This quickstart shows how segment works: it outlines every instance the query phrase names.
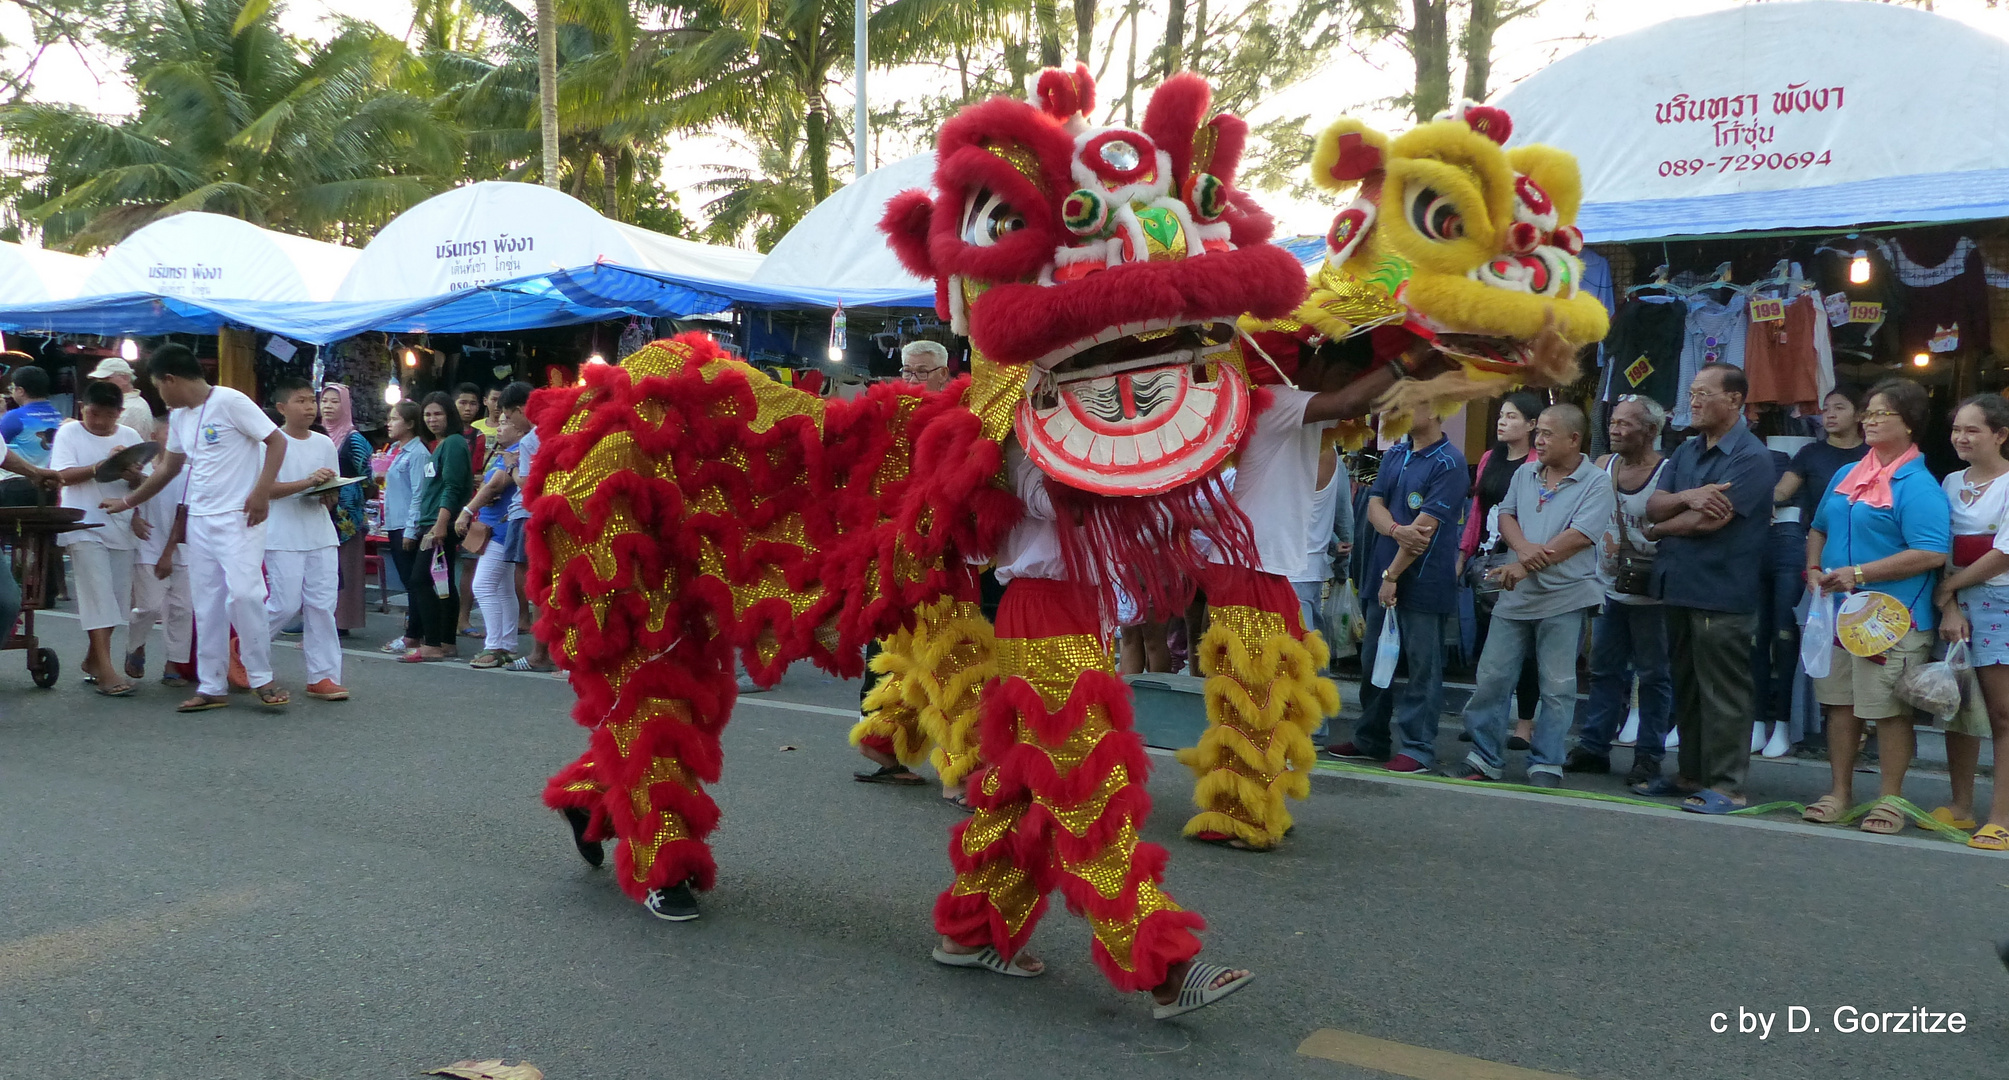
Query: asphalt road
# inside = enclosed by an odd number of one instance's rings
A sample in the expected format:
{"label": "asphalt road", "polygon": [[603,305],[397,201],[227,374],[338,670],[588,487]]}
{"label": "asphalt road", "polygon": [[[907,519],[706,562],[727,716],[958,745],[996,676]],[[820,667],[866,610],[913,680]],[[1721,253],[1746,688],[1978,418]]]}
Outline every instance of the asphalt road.
{"label": "asphalt road", "polygon": [[[1170,1023],[1152,1022],[1144,998],[1115,995],[1087,959],[1087,931],[1057,903],[1034,942],[1052,968],[1047,978],[1015,981],[930,964],[930,906],[949,876],[943,848],[954,813],[922,790],[857,785],[845,733],[857,688],[800,668],[775,693],[746,699],[728,732],[717,886],[695,924],[651,920],[572,852],[562,822],[537,801],[542,780],[581,746],[559,680],[350,656],[351,702],[175,715],[176,693],[149,683],[134,699],[101,699],[74,678],[83,640],[72,620],[42,620],[71,671],[54,691],[32,690],[17,652],[0,659],[0,1078],[391,1078],[465,1058],[527,1059],[551,1077],[1372,1077],[1362,1045],[1424,1080],[1504,1077],[1482,1063],[1602,1080],[1668,1075],[1703,1078],[2001,1077],[2009,1057],[2009,980],[1990,943],[2009,934],[2009,862],[1916,834],[1895,842],[1776,821],[1743,823],[1390,780],[1320,776],[1288,848],[1266,857],[1192,845],[1176,835],[1191,788],[1185,770],[1161,758],[1149,838],[1173,848],[1168,890],[1210,919],[1207,955],[1260,972],[1242,995]],[[1836,1007],[1964,1013],[1964,1034],[1838,1034],[1831,1019]],[[1739,1008],[1778,1015],[1769,1039],[1735,1032]],[[1792,1005],[1804,1006],[1820,1032],[1784,1032]],[[298,650],[279,648],[279,677],[299,686]]]}

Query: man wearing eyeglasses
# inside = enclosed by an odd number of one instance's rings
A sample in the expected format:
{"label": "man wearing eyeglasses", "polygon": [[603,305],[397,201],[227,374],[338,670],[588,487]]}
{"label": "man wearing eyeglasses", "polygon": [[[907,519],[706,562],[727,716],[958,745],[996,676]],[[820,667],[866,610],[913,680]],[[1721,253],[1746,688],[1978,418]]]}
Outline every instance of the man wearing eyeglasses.
{"label": "man wearing eyeglasses", "polygon": [[1743,371],[1726,363],[1702,366],[1690,387],[1695,435],[1676,450],[1649,505],[1645,539],[1658,542],[1651,593],[1664,603],[1675,686],[1675,715],[1680,738],[1677,773],[1633,788],[1643,795],[1685,795],[1683,809],[1720,815],[1742,807],[1754,718],[1751,658],[1776,470],[1766,445],[1748,430],[1742,415],[1748,385]]}
{"label": "man wearing eyeglasses", "polygon": [[918,384],[928,392],[938,392],[944,388],[949,380],[948,353],[943,344],[926,340],[916,340],[908,343],[902,347],[901,377],[906,381]]}

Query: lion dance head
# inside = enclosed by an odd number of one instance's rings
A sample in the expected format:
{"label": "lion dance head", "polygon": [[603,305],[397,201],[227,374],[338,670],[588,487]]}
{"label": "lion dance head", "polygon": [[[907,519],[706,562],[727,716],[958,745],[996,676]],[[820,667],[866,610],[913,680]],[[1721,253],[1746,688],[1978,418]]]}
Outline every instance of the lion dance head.
{"label": "lion dance head", "polygon": [[[938,312],[971,341],[973,378],[964,400],[997,440],[1014,435],[1060,505],[1064,534],[1103,554],[1095,569],[1104,581],[1139,571],[1121,564],[1175,561],[1190,544],[1187,528],[1222,523],[1229,547],[1246,546],[1246,525],[1219,489],[1217,468],[1240,442],[1259,394],[1250,388],[1238,338],[1238,316],[1287,316],[1304,297],[1304,271],[1289,253],[1271,244],[1272,221],[1234,183],[1247,125],[1232,115],[1207,116],[1212,91],[1197,75],[1177,75],[1156,89],[1138,128],[1093,125],[1094,85],[1085,68],[1042,72],[1032,102],[998,98],[972,106],[945,124],[938,139],[935,192],[907,191],[890,202],[882,226],[906,268],[936,282]],[[1153,582],[1124,579],[1125,587],[1155,592]]]}
{"label": "lion dance head", "polygon": [[1609,317],[1599,300],[1581,289],[1583,239],[1575,224],[1582,184],[1574,156],[1550,146],[1504,147],[1512,122],[1503,110],[1468,103],[1392,139],[1352,117],[1339,119],[1318,136],[1311,170],[1313,182],[1328,190],[1355,194],[1335,218],[1327,237],[1327,256],[1304,304],[1292,317],[1310,336],[1336,339],[1372,332],[1376,355],[1398,355],[1422,344],[1458,362],[1454,370],[1427,381],[1402,383],[1380,406],[1391,412],[1431,403],[1442,409],[1473,398],[1496,396],[1519,386],[1562,386],[1576,379],[1576,350],[1605,336]]}

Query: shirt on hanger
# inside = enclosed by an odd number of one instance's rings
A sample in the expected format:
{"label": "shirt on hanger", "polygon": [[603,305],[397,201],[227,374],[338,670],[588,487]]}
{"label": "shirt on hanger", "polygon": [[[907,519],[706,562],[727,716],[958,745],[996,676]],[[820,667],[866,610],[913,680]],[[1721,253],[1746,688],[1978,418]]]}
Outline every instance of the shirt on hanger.
{"label": "shirt on hanger", "polygon": [[1636,297],[1617,313],[1604,346],[1611,370],[1608,393],[1610,401],[1631,394],[1643,395],[1671,409],[1677,395],[1681,356],[1685,340],[1687,307],[1673,297]]}
{"label": "shirt on hanger", "polygon": [[1684,343],[1680,359],[1680,373],[1675,392],[1676,398],[1670,410],[1673,426],[1686,429],[1693,422],[1688,390],[1701,367],[1709,363],[1728,363],[1740,368],[1745,367],[1748,306],[1742,295],[1733,293],[1728,301],[1720,301],[1704,293],[1698,293],[1688,298]]}
{"label": "shirt on hanger", "polygon": [[1816,293],[1804,292],[1787,303],[1784,319],[1750,323],[1745,351],[1745,370],[1749,386],[1748,402],[1817,407],[1820,397],[1817,354],[1814,336],[1816,321],[1825,322],[1826,312]]}

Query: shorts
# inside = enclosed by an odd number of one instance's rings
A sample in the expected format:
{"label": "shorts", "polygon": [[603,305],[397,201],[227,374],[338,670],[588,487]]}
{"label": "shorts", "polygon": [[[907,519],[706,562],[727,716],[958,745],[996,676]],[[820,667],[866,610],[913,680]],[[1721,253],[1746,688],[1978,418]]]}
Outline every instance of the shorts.
{"label": "shorts", "polygon": [[505,561],[517,564],[527,564],[527,546],[526,542],[528,519],[517,519],[506,522],[507,535],[503,542],[503,557]]}
{"label": "shorts", "polygon": [[1913,629],[1891,650],[1874,659],[1855,656],[1837,644],[1831,647],[1832,655],[1830,674],[1815,681],[1816,698],[1822,706],[1850,706],[1859,719],[1876,720],[1900,718],[1910,723],[1915,714],[1913,707],[1898,700],[1894,689],[1907,672],[1930,661],[1935,633]]}
{"label": "shorts", "polygon": [[66,546],[82,628],[87,631],[121,627],[128,624],[131,610],[133,551],[129,549],[112,549],[101,543],[79,539]]}

